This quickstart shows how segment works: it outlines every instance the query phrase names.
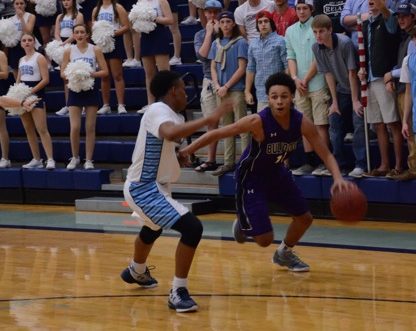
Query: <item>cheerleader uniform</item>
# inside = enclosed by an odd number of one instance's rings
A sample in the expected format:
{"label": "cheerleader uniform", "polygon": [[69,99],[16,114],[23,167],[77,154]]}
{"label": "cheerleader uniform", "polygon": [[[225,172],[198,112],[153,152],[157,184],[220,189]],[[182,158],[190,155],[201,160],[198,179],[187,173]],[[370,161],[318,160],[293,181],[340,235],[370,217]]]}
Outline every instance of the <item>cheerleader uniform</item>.
{"label": "cheerleader uniform", "polygon": [[[113,51],[108,53],[104,53],[104,57],[107,59],[114,59],[112,58],[125,59],[126,57],[124,48],[123,35],[113,37],[115,38],[115,47]],[[112,4],[107,8],[101,7],[97,17],[97,21],[104,20],[110,22],[113,26],[114,31],[120,28],[120,24],[115,21],[115,15],[114,10]]]}
{"label": "cheerleader uniform", "polygon": [[51,27],[55,24],[56,20],[56,18],[58,15],[60,11],[60,4],[57,0],[56,3],[56,11],[53,15],[49,16],[42,16],[44,15],[38,14],[35,10],[36,21],[35,23],[36,27]]}
{"label": "cheerleader uniform", "polygon": [[65,15],[60,22],[60,36],[62,41],[64,42],[73,35],[73,28],[75,24],[75,19],[72,18],[72,15]]}
{"label": "cheerleader uniform", "polygon": [[[170,52],[169,46],[171,38],[171,34],[167,25],[157,24],[156,29],[148,33],[141,33],[141,57],[150,56],[164,54],[169,54]],[[159,1],[160,0],[147,0],[147,3],[154,8],[157,13],[157,17],[163,16]]]}
{"label": "cheerleader uniform", "polygon": [[[20,82],[24,83],[32,88],[38,84],[42,79],[39,66],[37,60],[40,55],[40,53],[35,52],[28,60],[26,56],[21,58],[19,62]],[[34,108],[40,108],[44,109],[44,103],[43,99],[46,94],[43,88],[35,93],[37,97],[41,99],[35,106]]]}
{"label": "cheerleader uniform", "polygon": [[[95,78],[93,89],[87,91],[75,92],[69,89],[68,99],[67,106],[75,106],[80,108],[88,106],[98,106],[99,103],[101,103],[101,97],[98,88],[97,80]],[[94,50],[94,45],[89,44],[87,49],[83,54],[79,49],[77,45],[71,45],[70,56],[70,62],[80,61],[84,61],[90,64],[95,71],[97,65],[96,58]]]}
{"label": "cheerleader uniform", "polygon": [[[17,18],[17,15],[14,15],[14,16],[10,18],[13,22],[17,28],[18,31],[20,32],[19,37],[19,41],[17,45],[13,47],[8,48],[8,58],[10,67],[14,69],[18,69],[19,63],[19,59],[25,56],[25,52],[21,46],[20,43],[20,39],[22,35],[22,25],[20,19]],[[26,25],[28,21],[31,13],[25,12],[23,16],[23,19]]]}

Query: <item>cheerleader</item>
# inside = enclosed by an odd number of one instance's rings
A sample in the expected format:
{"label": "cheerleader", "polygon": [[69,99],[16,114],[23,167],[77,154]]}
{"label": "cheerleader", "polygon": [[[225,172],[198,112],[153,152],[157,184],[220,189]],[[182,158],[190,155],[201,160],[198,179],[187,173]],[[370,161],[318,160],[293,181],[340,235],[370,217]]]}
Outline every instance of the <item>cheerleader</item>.
{"label": "cheerleader", "polygon": [[[22,33],[33,33],[34,25],[35,27],[36,18],[33,14],[26,12],[26,0],[14,0],[13,3],[15,11],[15,15],[11,17],[19,32]],[[19,42],[15,47],[8,48],[8,53],[9,65],[13,70],[13,74],[15,78],[17,77],[18,63],[19,59],[25,55],[25,53]],[[21,40],[21,34],[18,39]]]}
{"label": "cheerleader", "polygon": [[[129,31],[123,35],[123,39],[125,52],[127,59],[123,62],[122,67],[141,67],[140,58],[140,34],[136,31],[130,26]],[[130,12],[134,4],[136,4],[137,0],[119,0],[119,2],[125,9],[128,14]]]}
{"label": "cheerleader", "polygon": [[[94,169],[94,165],[92,160],[95,143],[95,137],[96,115],[98,107],[98,102],[100,97],[96,80],[92,89],[87,91],[76,92],[69,90],[68,100],[68,104],[70,116],[70,135],[72,156],[66,169],[73,170],[80,164],[79,150],[80,138],[81,116],[82,107],[85,107],[86,113],[86,121],[85,125],[86,137],[86,160],[84,166],[86,170]],[[91,77],[96,78],[103,78],[108,76],[108,68],[103,54],[99,47],[93,45],[88,43],[89,35],[85,24],[74,25],[73,32],[73,36],[77,45],[72,45],[71,48],[65,51],[61,68],[61,77],[66,80],[65,70],[69,62],[82,61],[88,62],[95,71],[98,64],[99,70],[92,73]]]}
{"label": "cheerleader", "polygon": [[[54,38],[64,44],[71,44],[74,40],[73,35],[73,26],[80,24],[84,24],[84,19],[83,14],[78,11],[77,6],[76,0],[62,0],[62,13],[58,15],[56,20],[55,27]],[[67,106],[65,106],[55,113],[58,115],[63,116],[68,114],[69,110]],[[68,89],[66,84],[64,84],[65,99],[66,105],[68,98]]]}
{"label": "cheerleader", "polygon": [[[57,16],[58,0],[53,0],[53,2],[57,2],[55,4],[55,13],[49,16],[43,16],[43,14],[37,13],[39,12],[35,12],[36,20],[36,26],[39,30],[42,41],[42,44],[44,48],[49,41],[50,41],[51,35],[51,31],[53,31],[53,27]],[[31,0],[29,1],[35,5],[36,5],[36,0]],[[51,8],[52,4],[51,4],[47,6],[49,7],[49,10]],[[36,11],[36,7],[35,6],[35,11]]]}
{"label": "cheerleader", "polygon": [[[0,164],[0,168],[7,168],[11,167],[11,163],[9,159],[9,137],[6,125],[6,114],[4,109],[0,106],[0,145],[2,154],[1,155]],[[7,93],[8,85],[7,79],[9,74],[8,67],[7,58],[4,52],[0,50],[0,95],[3,95]]]}
{"label": "cheerleader", "polygon": [[142,32],[141,37],[141,57],[145,72],[146,87],[148,104],[149,105],[156,100],[150,91],[150,83],[158,70],[161,71],[170,69],[169,60],[169,45],[171,37],[168,26],[174,23],[172,12],[169,3],[165,0],[145,0],[148,4],[154,8],[157,13],[157,16],[155,20],[156,26],[155,30],[147,34]]}
{"label": "cheerleader", "polygon": [[[125,57],[123,39],[123,34],[129,30],[130,26],[128,19],[127,13],[123,7],[114,0],[98,0],[97,5],[94,9],[92,14],[93,22],[103,20],[113,23],[115,40],[115,48],[112,52],[104,54],[109,69],[114,82],[118,104],[118,113],[120,114],[127,113],[124,102],[125,84],[123,74],[122,61]],[[102,79],[101,87],[103,100],[103,106],[98,112],[98,114],[105,114],[111,112],[110,103],[110,93],[111,81],[110,76],[107,76]]]}
{"label": "cheerleader", "polygon": [[51,138],[47,126],[45,106],[42,100],[44,96],[44,89],[49,82],[49,74],[47,61],[43,55],[35,51],[35,37],[30,33],[22,33],[21,45],[26,55],[20,59],[18,68],[17,83],[22,82],[32,88],[32,93],[37,95],[41,99],[30,112],[26,112],[21,115],[21,119],[26,133],[33,158],[29,163],[23,165],[23,168],[43,168],[43,163],[41,159],[36,132],[37,131],[40,137],[47,158],[46,169],[55,169],[55,162],[53,159],[53,151]]}

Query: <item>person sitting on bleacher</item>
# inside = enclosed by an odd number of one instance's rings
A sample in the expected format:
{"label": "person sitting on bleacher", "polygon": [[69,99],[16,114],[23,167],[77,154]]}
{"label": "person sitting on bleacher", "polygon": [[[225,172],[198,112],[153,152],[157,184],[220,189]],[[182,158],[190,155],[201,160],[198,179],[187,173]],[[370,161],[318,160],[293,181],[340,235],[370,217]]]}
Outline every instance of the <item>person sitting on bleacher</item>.
{"label": "person sitting on bleacher", "polygon": [[[199,31],[195,34],[194,41],[195,53],[197,57],[202,63],[204,74],[200,100],[202,113],[204,117],[208,116],[217,108],[217,100],[212,81],[211,70],[211,62],[208,57],[211,45],[219,28],[219,23],[216,17],[222,9],[222,6],[220,2],[216,0],[209,0],[205,3],[204,14],[207,22],[205,28]],[[195,168],[196,172],[212,171],[217,169],[216,156],[217,142],[216,142],[208,146],[208,153],[207,160]],[[218,127],[218,123],[208,124],[208,131]]]}
{"label": "person sitting on bleacher", "polygon": [[26,55],[20,58],[18,66],[18,73],[16,81],[24,83],[30,87],[32,93],[37,95],[40,99],[32,111],[23,113],[20,117],[27,136],[28,141],[33,158],[29,163],[23,165],[23,168],[44,168],[40,153],[36,131],[38,132],[47,158],[46,169],[50,170],[55,169],[55,162],[53,158],[53,150],[51,137],[47,127],[47,123],[45,105],[42,99],[45,94],[44,90],[49,82],[49,74],[47,61],[43,55],[35,51],[35,38],[33,34],[29,33],[23,33],[20,44]]}
{"label": "person sitting on bleacher", "polygon": [[[247,65],[248,45],[246,40],[240,35],[240,31],[235,22],[233,13],[226,11],[219,14],[217,18],[219,21],[219,31],[218,36],[212,44],[208,57],[211,61],[211,73],[214,90],[217,96],[217,102],[218,104],[226,100],[234,100],[234,112],[225,114],[222,121],[225,126],[238,120],[247,115],[247,111],[244,96],[244,77]],[[220,176],[226,173],[234,170],[236,157],[235,144],[236,144],[235,137],[230,137],[225,139],[224,144],[224,164],[211,174],[215,176]],[[242,151],[248,145],[249,139],[248,134],[240,134]]]}
{"label": "person sitting on bleacher", "polygon": [[[73,35],[73,27],[78,24],[84,24],[84,19],[83,14],[79,12],[77,8],[77,4],[76,0],[62,0],[62,13],[57,16],[55,27],[55,39],[65,44],[71,44],[74,40]],[[58,115],[63,116],[68,115],[69,111],[68,107],[66,105],[68,98],[68,89],[66,84],[64,84],[65,100],[65,106],[55,113]]]}
{"label": "person sitting on bleacher", "polygon": [[[96,80],[92,89],[86,91],[76,92],[69,90],[68,100],[68,104],[70,115],[70,125],[71,129],[70,134],[72,156],[66,169],[73,170],[80,164],[79,150],[81,119],[81,112],[84,107],[86,111],[86,121],[85,125],[86,129],[86,160],[84,166],[86,170],[94,169],[93,158],[95,143],[96,114],[100,97]],[[82,61],[89,63],[94,71],[90,76],[94,78],[102,78],[108,75],[108,68],[103,54],[100,48],[88,43],[89,34],[86,25],[80,24],[73,27],[73,35],[77,45],[71,45],[71,48],[65,51],[61,69],[61,77],[66,80],[65,70],[69,62]],[[97,71],[97,65],[100,70]]]}

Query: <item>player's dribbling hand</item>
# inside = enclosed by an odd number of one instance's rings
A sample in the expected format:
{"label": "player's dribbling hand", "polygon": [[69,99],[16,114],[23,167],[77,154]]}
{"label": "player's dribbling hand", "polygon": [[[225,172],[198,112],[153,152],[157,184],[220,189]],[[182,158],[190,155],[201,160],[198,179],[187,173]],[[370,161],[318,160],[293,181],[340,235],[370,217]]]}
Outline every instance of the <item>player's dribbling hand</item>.
{"label": "player's dribbling hand", "polygon": [[334,182],[330,189],[331,195],[333,195],[335,191],[341,191],[339,192],[345,191],[354,187],[355,185],[353,182],[345,180],[341,178],[340,179],[334,180]]}

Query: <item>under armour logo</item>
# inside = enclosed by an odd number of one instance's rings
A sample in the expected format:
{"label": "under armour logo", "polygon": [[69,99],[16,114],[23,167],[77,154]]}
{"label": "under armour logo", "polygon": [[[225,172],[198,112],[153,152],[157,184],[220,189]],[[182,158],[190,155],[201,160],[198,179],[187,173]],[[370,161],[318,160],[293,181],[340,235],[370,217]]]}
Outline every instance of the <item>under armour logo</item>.
{"label": "under armour logo", "polygon": [[277,133],[275,132],[273,133],[272,134],[271,132],[270,137],[276,137],[277,135]]}
{"label": "under armour logo", "polygon": [[252,190],[248,189],[247,192],[249,194],[254,194],[254,189],[250,189]]}

